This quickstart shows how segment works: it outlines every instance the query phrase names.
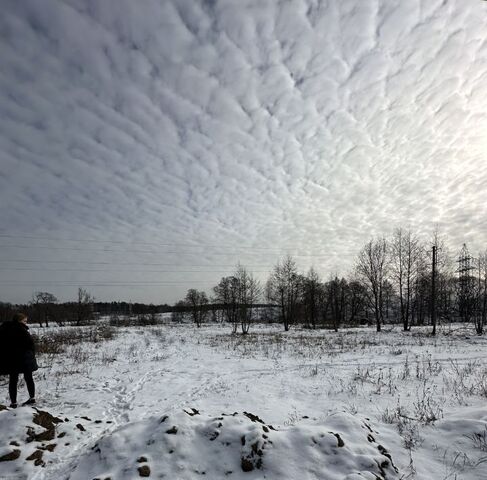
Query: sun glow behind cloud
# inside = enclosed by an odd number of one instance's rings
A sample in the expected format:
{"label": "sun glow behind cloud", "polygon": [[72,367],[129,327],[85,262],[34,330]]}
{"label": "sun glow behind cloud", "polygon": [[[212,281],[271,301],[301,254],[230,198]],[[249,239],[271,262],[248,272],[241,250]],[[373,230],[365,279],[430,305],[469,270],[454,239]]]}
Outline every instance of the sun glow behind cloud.
{"label": "sun glow behind cloud", "polygon": [[[487,81],[486,4],[476,1],[359,1],[146,1],[10,1],[4,2],[0,25],[0,128],[0,216],[3,233],[23,233],[58,238],[57,242],[2,239],[2,259],[109,261],[112,271],[117,263],[234,264],[271,265],[282,252],[314,255],[297,257],[303,269],[314,263],[324,275],[336,270],[345,273],[355,252],[371,235],[388,234],[396,226],[409,226],[428,235],[438,223],[454,247],[469,241],[473,250],[484,248],[487,231],[486,182]],[[1,271],[1,282],[88,280],[101,283],[115,277],[111,273]],[[120,288],[119,296],[148,301],[175,300],[188,285],[139,289]],[[220,275],[126,273],[115,276],[121,281],[215,281]],[[61,239],[124,241],[119,254],[111,243],[89,252],[90,244],[68,242]],[[34,288],[1,285],[9,299],[22,300]],[[132,242],[173,243],[171,247],[146,247],[156,254],[135,252],[143,249]],[[71,296],[74,286],[52,288],[61,296]],[[109,298],[114,291],[98,287],[97,296]],[[182,243],[200,245],[194,248],[177,247]],[[231,249],[201,245],[230,245]]]}

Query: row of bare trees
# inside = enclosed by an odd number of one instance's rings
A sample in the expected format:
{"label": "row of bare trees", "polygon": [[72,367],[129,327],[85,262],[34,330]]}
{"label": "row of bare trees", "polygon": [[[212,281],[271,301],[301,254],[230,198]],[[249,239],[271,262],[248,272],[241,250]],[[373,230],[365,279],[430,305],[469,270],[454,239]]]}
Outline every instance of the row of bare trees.
{"label": "row of bare trees", "polygon": [[281,320],[287,332],[292,324],[301,323],[310,328],[315,328],[320,325],[331,326],[335,331],[343,324],[355,325],[362,322],[367,322],[369,313],[366,307],[366,290],[363,284],[354,279],[348,280],[336,276],[327,281],[323,282],[314,268],[310,268],[306,275],[299,274],[295,261],[291,257],[287,257],[275,266],[266,286],[266,299],[278,306]]}
{"label": "row of bare trees", "polygon": [[[79,326],[88,322],[93,318],[94,312],[93,304],[94,300],[93,296],[85,289],[79,288],[77,294],[77,299],[72,302],[59,303],[55,295],[49,292],[41,291],[35,292],[30,303],[20,307],[29,317],[31,322],[37,323],[42,327],[48,327],[51,322],[61,325],[69,323]],[[10,320],[14,311],[18,309],[9,304],[0,304],[0,322]]]}
{"label": "row of bare trees", "polygon": [[277,317],[283,324],[286,331],[294,324],[303,323],[311,329],[323,324],[331,325],[336,331],[341,324],[349,323],[353,324],[358,322],[365,309],[365,288],[355,280],[350,282],[336,277],[324,284],[315,270],[312,267],[306,275],[300,274],[294,260],[288,256],[276,264],[264,287],[244,266],[238,265],[233,275],[222,277],[219,283],[214,287],[211,299],[204,292],[193,289],[188,290],[185,298],[177,303],[173,317],[177,322],[187,313],[198,327],[211,313],[214,319],[219,319],[232,325],[233,333],[240,329],[243,334],[248,333],[251,325],[257,317],[262,318],[270,308],[278,311]]}
{"label": "row of bare trees", "polygon": [[254,309],[262,294],[260,282],[242,266],[238,265],[234,274],[222,278],[218,284],[213,289],[212,305],[210,305],[209,299],[205,292],[194,289],[189,289],[184,299],[176,303],[173,319],[177,321],[183,317],[185,312],[189,314],[194,322],[199,328],[211,312],[216,320],[219,312],[222,320],[231,324],[234,332],[240,327],[243,334],[247,334],[254,319]]}
{"label": "row of bare trees", "polygon": [[[382,238],[369,241],[362,249],[359,255],[355,271],[358,279],[366,288],[369,309],[373,312],[378,332],[384,322],[385,312],[389,313],[386,300],[392,299],[393,319],[401,322],[405,331],[409,331],[412,325],[423,325],[430,321],[433,328],[432,333],[436,333],[436,322],[457,320],[467,322],[473,321],[478,334],[483,333],[487,314],[487,251],[478,255],[478,266],[472,266],[462,270],[456,264],[461,260],[452,258],[442,237],[436,231],[429,243],[425,244],[410,230],[397,229],[390,240]],[[465,253],[469,262],[474,258]]]}
{"label": "row of bare trees", "polygon": [[340,326],[374,323],[378,332],[387,323],[401,323],[404,330],[409,331],[413,325],[433,324],[433,334],[436,330],[436,321],[474,320],[477,333],[482,333],[487,319],[487,251],[478,257],[478,271],[468,285],[472,285],[469,301],[470,316],[462,316],[461,297],[459,290],[459,279],[455,267],[456,263],[449,253],[444,240],[436,232],[427,244],[410,230],[396,229],[390,239],[382,238],[372,239],[363,246],[359,253],[349,278],[332,277],[324,282],[313,267],[305,275],[299,272],[295,261],[289,256],[279,261],[274,267],[264,286],[242,266],[238,265],[234,275],[223,277],[213,289],[213,296],[209,299],[205,292],[190,289],[178,306],[188,308],[194,321],[199,327],[210,311],[219,312],[221,319],[231,324],[235,333],[240,327],[243,334],[247,333],[256,313],[256,305],[260,302],[267,302],[267,308],[275,308],[286,332],[294,324],[303,324],[308,327],[327,326],[337,330]]}
{"label": "row of bare trees", "polygon": [[248,333],[251,324],[254,318],[254,309],[260,298],[262,293],[260,282],[242,266],[238,265],[234,274],[221,279],[218,285],[213,288],[214,296],[214,301],[222,307],[224,319],[233,326],[233,332],[237,332],[239,325],[243,334]]}

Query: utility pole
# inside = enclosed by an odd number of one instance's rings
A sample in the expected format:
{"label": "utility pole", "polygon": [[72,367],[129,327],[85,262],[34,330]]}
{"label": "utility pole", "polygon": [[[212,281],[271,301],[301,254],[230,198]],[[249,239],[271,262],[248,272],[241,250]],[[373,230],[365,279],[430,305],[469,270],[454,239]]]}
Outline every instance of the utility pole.
{"label": "utility pole", "polygon": [[478,264],[478,285],[476,294],[475,317],[475,323],[476,333],[480,336],[483,332],[483,321],[481,305],[481,256],[479,253]]}
{"label": "utility pole", "polygon": [[431,300],[431,320],[433,328],[432,333],[433,336],[436,335],[436,277],[436,270],[437,254],[436,249],[437,249],[436,245],[433,245],[432,250],[432,277]]}

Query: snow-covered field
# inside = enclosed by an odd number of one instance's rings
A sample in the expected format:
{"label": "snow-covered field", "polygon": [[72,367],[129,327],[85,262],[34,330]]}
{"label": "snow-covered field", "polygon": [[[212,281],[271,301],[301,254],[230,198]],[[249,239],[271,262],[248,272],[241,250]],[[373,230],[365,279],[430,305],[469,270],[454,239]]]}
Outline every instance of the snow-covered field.
{"label": "snow-covered field", "polygon": [[[149,327],[115,328],[115,338],[101,342],[82,342],[66,347],[65,353],[40,356],[41,369],[36,373],[38,409],[53,415],[55,419],[27,407],[0,412],[0,479],[112,479],[156,478],[173,479],[381,479],[487,479],[487,338],[474,336],[472,330],[460,325],[442,328],[436,338],[420,330],[404,333],[399,328],[378,333],[367,327],[336,332],[295,329],[285,334],[280,326],[254,326],[249,336],[231,335],[229,326],[164,325]],[[8,406],[6,385],[3,377],[0,403]]]}

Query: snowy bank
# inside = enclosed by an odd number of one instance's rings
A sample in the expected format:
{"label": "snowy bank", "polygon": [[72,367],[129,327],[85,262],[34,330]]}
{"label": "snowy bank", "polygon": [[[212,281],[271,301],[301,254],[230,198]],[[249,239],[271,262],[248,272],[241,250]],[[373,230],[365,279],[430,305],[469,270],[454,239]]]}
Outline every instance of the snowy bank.
{"label": "snowy bank", "polygon": [[386,448],[378,443],[375,438],[376,433],[367,421],[358,419],[346,412],[331,416],[324,423],[295,426],[277,430],[254,415],[246,412],[210,417],[192,409],[161,417],[154,417],[125,425],[99,440],[81,460],[69,478],[73,480],[83,480],[90,478],[130,479],[137,475],[181,480],[198,478],[219,479],[300,479],[304,478],[349,479],[399,478],[391,457]]}
{"label": "snowy bank", "polygon": [[[298,426],[290,426],[277,429],[249,412],[225,414],[215,417],[201,414],[195,409],[187,409],[176,413],[129,423],[104,434],[87,446],[72,465],[71,471],[58,472],[59,478],[67,478],[71,480],[106,479],[118,480],[145,477],[187,480],[196,478],[221,479],[298,479],[305,478],[348,479],[399,479],[398,473],[388,449],[376,439],[379,435],[370,422],[347,413],[337,413],[318,423],[310,420]],[[68,439],[81,436],[87,425],[75,424],[32,409],[22,409],[18,411],[0,411],[0,426],[11,433],[4,439],[8,444],[2,446],[2,455],[14,455],[5,462],[12,465],[8,472],[12,475],[32,472],[34,467],[41,469],[57,447],[58,455]]]}

